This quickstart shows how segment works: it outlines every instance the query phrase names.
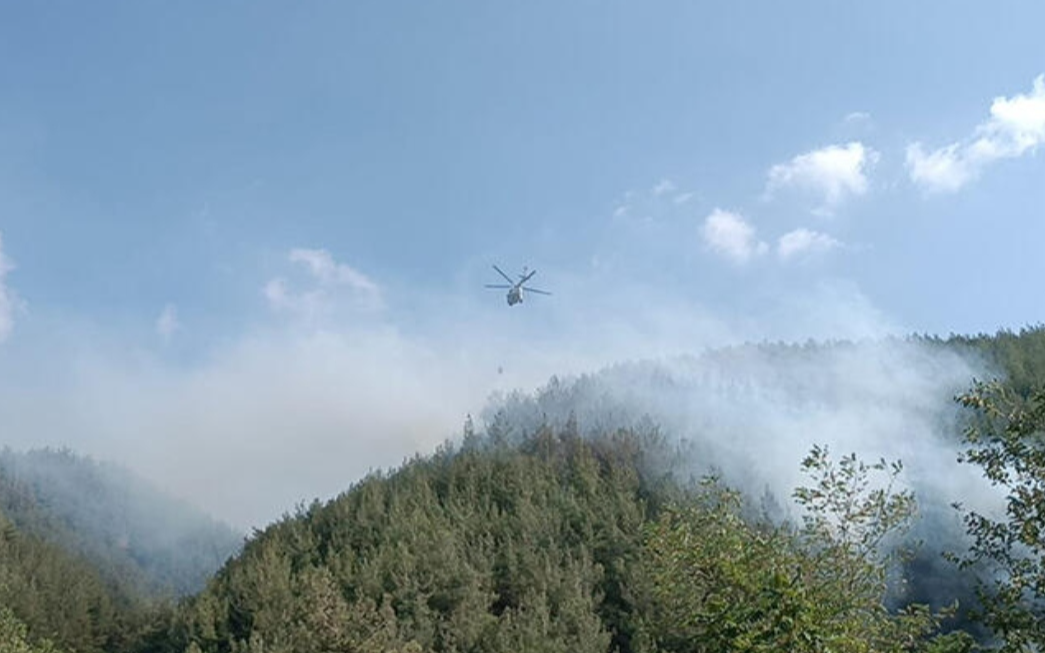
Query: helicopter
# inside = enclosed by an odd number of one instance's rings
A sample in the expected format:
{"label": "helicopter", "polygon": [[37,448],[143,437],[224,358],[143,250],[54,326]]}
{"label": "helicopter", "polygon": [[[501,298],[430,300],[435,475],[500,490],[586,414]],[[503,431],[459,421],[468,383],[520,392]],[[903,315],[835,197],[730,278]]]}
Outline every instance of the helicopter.
{"label": "helicopter", "polygon": [[514,281],[496,265],[492,266],[509,284],[486,284],[485,288],[502,289],[508,289],[506,297],[508,305],[513,306],[523,301],[523,291],[551,296],[550,292],[533,288],[527,287],[523,285],[535,275],[537,271],[533,270],[528,272],[526,267],[524,267],[518,281]]}

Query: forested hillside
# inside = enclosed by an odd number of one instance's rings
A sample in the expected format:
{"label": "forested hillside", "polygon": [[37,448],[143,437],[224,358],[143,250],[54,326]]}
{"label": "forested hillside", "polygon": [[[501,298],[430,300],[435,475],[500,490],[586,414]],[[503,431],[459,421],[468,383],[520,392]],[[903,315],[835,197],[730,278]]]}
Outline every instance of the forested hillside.
{"label": "forested hillside", "polygon": [[634,616],[634,587],[641,535],[651,504],[663,499],[640,473],[645,446],[636,437],[589,444],[577,437],[542,432],[519,448],[492,445],[471,437],[460,451],[446,450],[429,459],[416,459],[391,475],[373,475],[327,505],[317,503],[272,527],[248,544],[242,555],[225,568],[186,613],[189,639],[206,651],[251,650],[373,650],[606,651],[612,644],[627,648],[640,631]]}
{"label": "forested hillside", "polygon": [[240,547],[243,536],[184,503],[172,499],[123,468],[83,457],[66,450],[35,450],[21,453],[5,450],[0,453],[0,508],[16,528],[90,561],[104,579],[124,595],[140,597],[175,596],[194,592]]}
{"label": "forested hillside", "polygon": [[[495,398],[479,429],[467,422],[463,436],[394,470],[372,473],[329,501],[315,501],[251,536],[241,551],[180,605],[144,601],[139,590],[189,575],[216,526],[204,520],[189,538],[159,538],[141,513],[150,502],[100,471],[103,466],[63,451],[1,456],[0,650],[134,653],[477,652],[537,651],[646,653],[696,651],[969,651],[974,641],[1010,652],[1043,646],[1045,567],[1045,394],[1045,331],[1035,328],[990,337],[915,338],[879,343],[764,344],[709,352],[677,363],[631,363],[573,380],[554,379],[538,391]],[[896,443],[919,456],[902,466],[848,455],[851,449],[816,445],[827,442],[868,445]],[[997,501],[958,493],[969,486],[951,482],[958,472],[995,482]],[[796,458],[794,468],[762,478],[785,454]],[[124,512],[100,512],[85,497],[100,496]],[[982,614],[969,613],[979,578]],[[957,621],[937,610],[959,600]],[[1008,379],[999,385],[974,385],[973,377]],[[920,538],[927,543],[911,557],[907,547]],[[167,566],[149,567],[141,551]],[[972,504],[955,512],[950,502]]]}
{"label": "forested hillside", "polygon": [[604,652],[766,650],[815,651],[902,650],[963,650],[965,636],[936,637],[937,620],[923,608],[894,614],[885,609],[887,560],[877,543],[902,528],[913,512],[910,494],[869,492],[863,484],[887,468],[871,469],[848,457],[833,462],[824,450],[813,450],[806,462],[812,485],[798,497],[810,518],[804,526],[773,524],[741,495],[712,480],[695,485],[661,467],[665,454],[677,455],[658,434],[620,431],[582,439],[576,432],[544,429],[511,445],[494,432],[489,439],[467,438],[459,451],[449,448],[430,458],[413,460],[391,475],[373,475],[330,503],[313,505],[260,533],[187,608],[183,620],[189,651],[504,651]]}
{"label": "forested hillside", "polygon": [[[885,438],[913,433],[952,444],[938,450],[953,463],[963,433],[954,396],[970,388],[974,377],[1004,376],[1012,365],[1014,383],[1029,388],[1042,381],[1041,329],[1026,329],[1016,336],[867,343],[767,344],[709,352],[678,365],[630,364],[575,380],[554,380],[533,395],[514,394],[496,401],[486,417],[487,431],[431,458],[412,461],[393,474],[372,476],[328,504],[315,504],[260,534],[190,605],[183,618],[185,643],[190,650],[561,651],[822,650],[830,641],[832,650],[966,650],[972,640],[962,629],[983,634],[965,610],[943,630],[926,607],[896,612],[911,600],[929,600],[936,606],[972,599],[977,573],[943,560],[940,544],[891,569],[893,584],[886,585],[886,557],[915,518],[913,494],[857,496],[867,470],[854,457],[832,462],[822,451],[805,459],[814,482],[805,494],[768,496],[768,506],[718,484],[702,489],[693,483],[696,470],[713,471],[723,461],[721,439],[736,445],[740,423],[723,411],[764,413],[766,422],[862,405],[852,426],[863,429],[884,411],[896,415]],[[806,522],[768,520],[766,511],[808,518]],[[816,428],[803,432],[809,444],[817,441]],[[712,440],[692,437],[702,427]],[[935,636],[959,626],[946,639]]]}

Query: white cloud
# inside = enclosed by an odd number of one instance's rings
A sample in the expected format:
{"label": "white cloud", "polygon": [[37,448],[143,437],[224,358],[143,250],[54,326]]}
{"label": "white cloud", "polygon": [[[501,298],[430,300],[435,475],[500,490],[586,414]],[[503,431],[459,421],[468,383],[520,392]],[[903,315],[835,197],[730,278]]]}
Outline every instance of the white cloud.
{"label": "white cloud", "polygon": [[663,179],[652,188],[652,192],[653,196],[658,197],[676,190],[676,186],[670,179]]}
{"label": "white cloud", "polygon": [[667,178],[663,178],[647,190],[639,192],[633,191],[627,191],[613,206],[612,217],[617,220],[626,220],[638,222],[658,221],[670,215],[674,207],[679,207],[687,203],[697,196],[695,192],[682,189],[674,182]]}
{"label": "white cloud", "polygon": [[756,239],[755,229],[738,214],[716,208],[705,220],[701,233],[705,243],[714,251],[726,257],[739,264],[744,264],[754,257],[761,255],[768,249],[767,244]]}
{"label": "white cloud", "polygon": [[911,180],[928,192],[954,192],[976,178],[986,166],[1000,159],[1019,157],[1029,152],[1033,153],[1045,140],[1045,75],[1040,75],[1034,80],[1031,93],[994,98],[990,110],[990,118],[976,127],[972,134],[964,140],[927,152],[920,142],[911,143],[906,149],[906,163]]}
{"label": "white cloud", "polygon": [[289,255],[289,261],[305,264],[315,278],[324,284],[347,286],[360,293],[379,296],[380,291],[375,283],[361,273],[347,265],[335,262],[328,250],[316,249],[294,248]]}
{"label": "white cloud", "polygon": [[295,292],[290,289],[287,281],[283,278],[274,278],[267,282],[262,291],[271,310],[295,315],[309,320],[313,319],[323,312],[323,307],[327,305],[324,292],[320,290],[313,290],[305,292]]}
{"label": "white cloud", "polygon": [[826,234],[804,228],[798,228],[780,237],[777,247],[777,252],[780,259],[786,261],[805,255],[810,255],[824,253],[840,246],[841,242]]}
{"label": "white cloud", "polygon": [[3,249],[2,237],[0,237],[0,342],[6,341],[14,327],[15,314],[23,308],[23,302],[13,290],[6,284],[6,275],[16,267],[4,254]]}
{"label": "white cloud", "polygon": [[177,331],[181,330],[182,326],[178,318],[176,305],[168,303],[164,307],[156,321],[155,326],[156,333],[166,342],[170,340]]}
{"label": "white cloud", "polygon": [[367,276],[348,265],[336,262],[327,250],[321,249],[295,248],[288,253],[288,260],[304,267],[309,273],[312,283],[307,289],[294,291],[285,278],[279,277],[270,280],[264,287],[263,292],[271,308],[276,311],[292,313],[305,318],[312,319],[332,310],[337,306],[346,306],[359,311],[370,312],[380,310],[384,305],[381,288]]}
{"label": "white cloud", "polygon": [[979,163],[975,163],[965,156],[957,143],[931,152],[926,153],[920,143],[913,143],[906,148],[906,163],[911,180],[927,191],[938,192],[955,192],[978,175]]}
{"label": "white cloud", "polygon": [[855,111],[849,113],[844,117],[843,122],[851,124],[855,123],[860,124],[870,123],[871,117],[870,113],[861,111]]}
{"label": "white cloud", "polygon": [[867,172],[880,159],[877,152],[859,142],[851,142],[844,146],[832,145],[796,156],[790,162],[774,165],[768,172],[767,193],[771,194],[780,189],[791,188],[820,195],[822,203],[813,211],[818,214],[829,215],[848,197],[864,195],[868,189]]}

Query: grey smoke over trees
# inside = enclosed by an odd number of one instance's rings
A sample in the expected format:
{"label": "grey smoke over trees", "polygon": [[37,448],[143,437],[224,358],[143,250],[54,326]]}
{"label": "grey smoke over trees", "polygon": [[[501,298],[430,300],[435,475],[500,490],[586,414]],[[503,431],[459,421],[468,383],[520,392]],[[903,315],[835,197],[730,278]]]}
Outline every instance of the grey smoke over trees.
{"label": "grey smoke over trees", "polygon": [[897,481],[917,499],[918,513],[912,520],[907,542],[921,542],[908,564],[906,583],[892,588],[894,602],[920,601],[939,609],[960,598],[963,610],[976,604],[973,577],[957,575],[943,553],[965,550],[969,542],[954,503],[957,499],[987,514],[998,514],[1004,499],[975,468],[960,463],[962,409],[952,400],[976,379],[1005,375],[1005,369],[987,352],[964,345],[950,346],[919,338],[792,345],[769,343],[714,350],[696,356],[620,364],[599,372],[570,379],[555,378],[534,393],[513,393],[496,397],[482,417],[489,424],[513,424],[521,434],[545,424],[555,429],[572,422],[581,432],[596,433],[615,428],[641,428],[655,425],[666,437],[677,439],[692,478],[714,471],[751,498],[758,498],[780,519],[798,519],[789,495],[801,481],[801,462],[813,445],[822,445],[839,454],[856,453],[862,460],[902,460],[905,470]]}
{"label": "grey smoke over trees", "polygon": [[239,548],[243,536],[190,505],[163,494],[144,479],[115,464],[96,461],[67,450],[40,449],[20,453],[7,449],[0,451],[0,511],[21,530],[91,561],[106,579],[124,595],[133,597],[180,596],[199,591],[207,580]]}
{"label": "grey smoke over trees", "polygon": [[495,397],[482,415],[487,424],[503,418],[525,431],[545,423],[554,427],[574,420],[584,432],[651,423],[688,446],[696,474],[714,468],[751,493],[760,494],[766,489],[785,498],[800,479],[799,464],[809,447],[820,442],[837,452],[854,452],[866,459],[901,459],[908,470],[904,477],[923,505],[949,505],[956,496],[978,495],[970,490],[984,486],[977,472],[957,464],[960,430],[954,396],[968,388],[974,378],[987,378],[1004,373],[978,353],[934,346],[918,339],[796,345],[762,344],[713,350],[696,356],[619,364],[598,372],[569,379],[554,378],[534,393],[513,392]]}

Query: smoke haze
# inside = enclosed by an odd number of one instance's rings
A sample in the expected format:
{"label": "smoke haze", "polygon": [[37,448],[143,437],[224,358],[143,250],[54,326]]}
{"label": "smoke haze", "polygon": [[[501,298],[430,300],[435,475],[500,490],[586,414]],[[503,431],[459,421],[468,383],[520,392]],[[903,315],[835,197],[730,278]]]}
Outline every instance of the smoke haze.
{"label": "smoke haze", "polygon": [[960,434],[953,397],[969,387],[971,379],[990,375],[986,366],[956,353],[913,340],[889,339],[801,345],[750,345],[712,350],[702,355],[621,364],[566,382],[557,380],[534,395],[508,395],[486,409],[487,422],[504,410],[510,421],[532,429],[545,421],[556,425],[575,417],[580,428],[595,431],[650,422],[658,425],[666,436],[686,442],[695,452],[698,473],[714,468],[756,497],[764,488],[785,501],[795,487],[804,482],[799,464],[814,444],[826,445],[837,456],[854,453],[869,463],[882,458],[904,462],[903,482],[914,491],[929,511],[960,499],[975,507],[981,500],[992,502],[981,493],[985,485],[976,468],[956,463]]}
{"label": "smoke haze", "polygon": [[953,472],[955,451],[946,434],[952,396],[985,370],[951,353],[895,341],[816,349],[718,348],[768,338],[878,338],[895,331],[863,296],[845,284],[825,285],[808,294],[767,305],[760,315],[723,315],[644,288],[614,287],[611,297],[584,281],[559,274],[556,301],[508,310],[495,298],[481,305],[449,297],[418,301],[423,321],[386,314],[363,318],[330,312],[323,321],[288,321],[249,328],[191,361],[172,361],[151,348],[130,344],[101,330],[64,325],[46,338],[0,354],[5,371],[0,396],[0,427],[11,447],[60,446],[124,464],[241,529],[263,526],[301,503],[338,494],[371,470],[392,466],[458,435],[466,415],[482,415],[512,391],[532,392],[554,375],[569,378],[603,369],[578,383],[568,407],[588,424],[650,416],[671,436],[687,438],[715,464],[742,473],[786,497],[798,479],[798,463],[813,443],[828,443],[836,453],[854,451],[865,457],[902,458],[920,488],[958,498],[965,474]]}

